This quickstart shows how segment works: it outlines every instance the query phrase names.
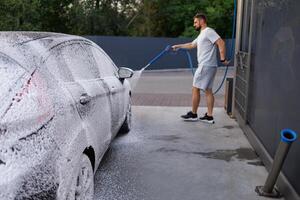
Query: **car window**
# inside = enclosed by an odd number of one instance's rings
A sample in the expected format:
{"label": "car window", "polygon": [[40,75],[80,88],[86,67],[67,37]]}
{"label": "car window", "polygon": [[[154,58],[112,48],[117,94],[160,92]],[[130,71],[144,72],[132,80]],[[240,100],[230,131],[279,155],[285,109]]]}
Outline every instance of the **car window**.
{"label": "car window", "polygon": [[77,44],[72,44],[64,47],[61,52],[64,58],[64,59],[68,66],[72,74],[76,80],[86,80],[91,79],[100,78],[100,73],[96,65],[95,61],[87,51],[83,48],[82,44],[76,43]]}
{"label": "car window", "polygon": [[64,71],[65,72],[63,76],[59,75],[61,79],[66,77],[65,76],[69,77],[66,73],[65,71],[68,71],[72,76],[74,80],[86,80],[100,78],[100,74],[98,69],[94,60],[87,52],[82,46],[82,44],[78,43],[72,43],[74,44],[69,44],[64,46],[60,46],[52,50],[51,54],[53,54],[52,62],[56,62],[57,63],[56,68],[57,69],[48,67],[50,71],[54,72],[56,74],[60,72],[60,71]]}
{"label": "car window", "polygon": [[50,72],[55,77],[59,80],[66,82],[69,82],[74,81],[73,77],[71,72],[67,66],[63,57],[60,50],[58,49],[54,49],[44,63],[46,67]]}
{"label": "car window", "polygon": [[101,51],[97,48],[93,46],[89,45],[90,51],[91,51],[96,63],[97,63],[97,66],[99,69],[102,77],[113,76],[115,76],[117,73],[117,68],[112,61],[105,53]]}

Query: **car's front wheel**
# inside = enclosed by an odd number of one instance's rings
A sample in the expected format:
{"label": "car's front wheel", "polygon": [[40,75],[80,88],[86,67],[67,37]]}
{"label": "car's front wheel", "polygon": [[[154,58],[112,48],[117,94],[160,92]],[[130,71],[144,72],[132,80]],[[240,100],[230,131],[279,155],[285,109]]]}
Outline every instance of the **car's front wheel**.
{"label": "car's front wheel", "polygon": [[70,189],[69,198],[67,199],[84,200],[92,200],[94,195],[94,175],[92,165],[89,158],[86,154],[82,154],[80,160],[78,168],[76,177],[74,179],[71,190]]}

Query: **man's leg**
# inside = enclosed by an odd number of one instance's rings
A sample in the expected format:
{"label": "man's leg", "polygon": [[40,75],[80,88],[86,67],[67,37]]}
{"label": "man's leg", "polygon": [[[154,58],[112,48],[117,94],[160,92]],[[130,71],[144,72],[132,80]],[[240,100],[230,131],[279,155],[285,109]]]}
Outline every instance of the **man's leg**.
{"label": "man's leg", "polygon": [[182,118],[186,121],[198,121],[198,117],[197,112],[200,101],[200,89],[199,89],[195,87],[193,87],[192,90],[192,111],[190,111],[186,114],[181,116],[181,118]]}
{"label": "man's leg", "polygon": [[208,89],[204,92],[206,93],[207,107],[208,108],[207,115],[209,116],[213,116],[214,99],[214,96],[212,90],[213,89]]}
{"label": "man's leg", "polygon": [[193,87],[192,90],[192,111],[195,115],[196,114],[199,106],[200,100],[200,89],[195,87]]}
{"label": "man's leg", "polygon": [[214,120],[213,115],[212,117],[213,113],[214,101],[214,96],[212,90],[213,89],[207,89],[205,92],[206,96],[207,104],[208,111],[207,112],[204,116],[199,118],[201,121],[206,122],[211,124],[215,123]]}

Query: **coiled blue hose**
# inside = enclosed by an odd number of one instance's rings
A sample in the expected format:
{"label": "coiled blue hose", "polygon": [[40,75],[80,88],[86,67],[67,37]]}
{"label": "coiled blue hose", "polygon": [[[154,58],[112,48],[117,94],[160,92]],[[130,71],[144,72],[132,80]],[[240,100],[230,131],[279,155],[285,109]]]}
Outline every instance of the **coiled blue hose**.
{"label": "coiled blue hose", "polygon": [[[236,0],[234,0],[234,10],[233,21],[232,32],[231,43],[231,47],[229,53],[229,60],[233,60],[234,42],[235,33],[236,21],[236,8],[237,10]],[[223,79],[220,85],[217,90],[212,93],[215,94],[221,89],[221,88],[224,83],[225,80],[227,75],[229,66],[227,64]]]}

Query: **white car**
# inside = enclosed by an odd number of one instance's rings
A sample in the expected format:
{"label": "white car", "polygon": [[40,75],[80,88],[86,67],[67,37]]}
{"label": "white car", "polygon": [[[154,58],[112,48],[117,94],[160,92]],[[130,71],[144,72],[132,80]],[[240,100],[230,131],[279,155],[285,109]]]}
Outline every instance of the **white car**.
{"label": "white car", "polygon": [[0,155],[0,200],[24,199],[92,199],[94,191],[94,174],[103,156],[111,142],[118,132],[129,132],[131,124],[131,92],[130,85],[126,78],[133,76],[133,71],[127,68],[118,69],[106,53],[98,46],[85,38],[63,34],[30,32],[0,32]]}

